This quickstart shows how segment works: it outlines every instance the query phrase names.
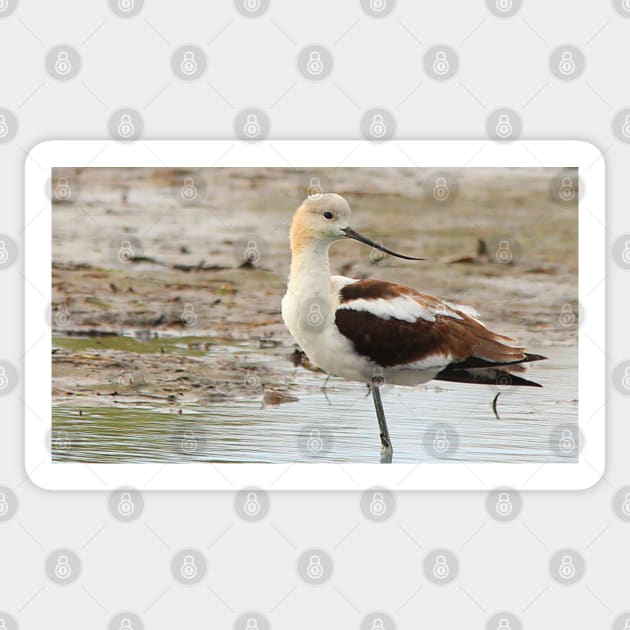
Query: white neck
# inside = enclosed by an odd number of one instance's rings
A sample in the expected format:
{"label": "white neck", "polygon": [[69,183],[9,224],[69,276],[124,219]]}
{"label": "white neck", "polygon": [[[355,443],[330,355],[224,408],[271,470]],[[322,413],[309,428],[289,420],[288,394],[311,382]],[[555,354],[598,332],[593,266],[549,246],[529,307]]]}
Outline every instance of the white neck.
{"label": "white neck", "polygon": [[322,240],[313,240],[297,248],[292,247],[292,254],[288,287],[288,291],[297,293],[306,292],[311,294],[327,295],[330,291],[330,269],[328,252],[331,242]]}

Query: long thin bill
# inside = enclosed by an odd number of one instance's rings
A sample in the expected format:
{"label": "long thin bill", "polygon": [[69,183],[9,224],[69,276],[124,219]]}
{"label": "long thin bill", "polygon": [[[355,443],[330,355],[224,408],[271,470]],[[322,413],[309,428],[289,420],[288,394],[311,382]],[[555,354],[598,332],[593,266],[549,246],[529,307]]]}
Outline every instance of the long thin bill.
{"label": "long thin bill", "polygon": [[388,249],[380,244],[375,242],[349,227],[342,230],[348,239],[349,238],[358,241],[390,255],[403,259],[410,260],[425,260],[422,258],[412,257],[397,253]]}

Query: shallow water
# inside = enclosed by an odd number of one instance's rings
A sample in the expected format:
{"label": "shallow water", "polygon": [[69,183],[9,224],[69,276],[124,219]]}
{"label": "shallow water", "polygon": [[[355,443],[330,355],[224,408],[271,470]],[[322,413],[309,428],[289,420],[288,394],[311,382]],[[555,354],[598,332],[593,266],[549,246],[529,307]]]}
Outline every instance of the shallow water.
{"label": "shallow water", "polygon": [[[262,395],[211,402],[170,405],[161,403],[113,406],[79,406],[62,403],[53,406],[53,460],[104,463],[184,462],[195,461],[222,462],[378,462],[380,448],[377,424],[371,399],[364,385],[331,378],[323,392],[324,376],[299,368],[293,377],[290,393],[300,400],[277,405],[263,405]],[[523,387],[502,390],[497,405],[500,421],[493,415],[492,402],[498,388],[436,382],[420,388],[384,387],[383,400],[394,449],[394,463],[503,462],[534,462],[573,461],[578,449],[562,449],[562,437],[577,438],[577,347],[558,347],[541,350],[550,359],[531,368],[529,377],[544,385],[544,389]]]}

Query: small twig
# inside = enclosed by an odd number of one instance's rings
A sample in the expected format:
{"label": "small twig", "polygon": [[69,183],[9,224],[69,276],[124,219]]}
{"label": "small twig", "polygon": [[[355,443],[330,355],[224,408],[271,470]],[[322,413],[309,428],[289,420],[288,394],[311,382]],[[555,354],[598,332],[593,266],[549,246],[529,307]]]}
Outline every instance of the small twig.
{"label": "small twig", "polygon": [[497,420],[501,420],[497,410],[497,402],[499,395],[500,397],[501,392],[498,392],[494,398],[492,404],[492,408],[494,413]]}

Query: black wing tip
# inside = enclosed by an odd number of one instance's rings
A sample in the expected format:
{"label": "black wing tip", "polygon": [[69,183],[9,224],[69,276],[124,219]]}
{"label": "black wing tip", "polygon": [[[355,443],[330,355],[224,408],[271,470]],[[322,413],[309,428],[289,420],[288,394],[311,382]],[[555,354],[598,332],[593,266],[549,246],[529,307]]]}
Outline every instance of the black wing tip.
{"label": "black wing tip", "polygon": [[499,373],[492,375],[481,372],[474,368],[472,369],[444,370],[438,373],[433,380],[438,380],[474,384],[480,384],[491,385],[499,387],[503,387],[522,386],[543,388],[542,384],[529,380],[506,371],[496,371]]}
{"label": "black wing tip", "polygon": [[525,353],[526,358],[521,362],[530,362],[542,360],[546,360],[549,358],[545,356],[537,354],[529,353]]}

